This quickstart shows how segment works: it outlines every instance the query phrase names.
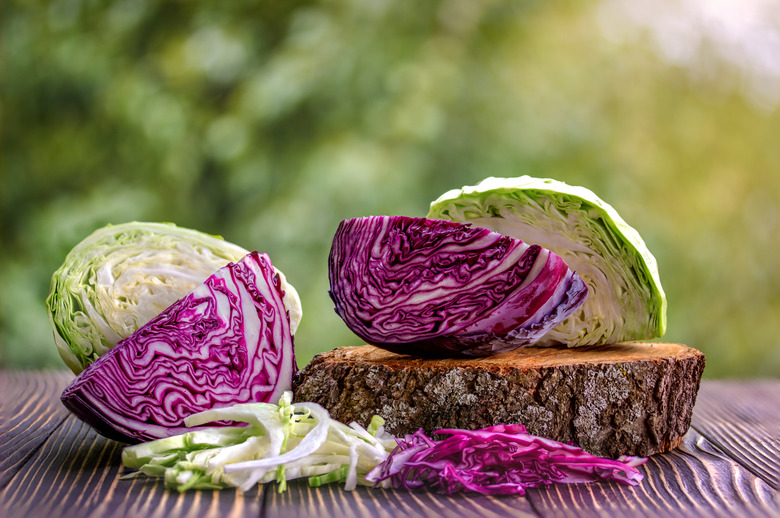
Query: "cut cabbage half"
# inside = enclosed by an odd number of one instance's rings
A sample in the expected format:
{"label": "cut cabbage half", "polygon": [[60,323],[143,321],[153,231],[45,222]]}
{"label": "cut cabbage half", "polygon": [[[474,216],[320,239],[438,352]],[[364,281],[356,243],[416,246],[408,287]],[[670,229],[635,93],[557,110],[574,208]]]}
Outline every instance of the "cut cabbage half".
{"label": "cut cabbage half", "polygon": [[567,184],[555,180],[524,176],[513,178],[487,178],[477,185],[449,191],[431,203],[428,218],[470,223],[550,250],[564,259],[571,269],[583,279],[589,290],[589,295],[581,308],[535,343],[542,346],[565,345],[570,347],[616,343],[624,341],[652,339],[663,336],[666,328],[666,298],[661,284],[656,260],[637,231],[626,223],[612,207],[586,188]]}
{"label": "cut cabbage half", "polygon": [[[46,302],[56,345],[64,361],[73,372],[78,374],[94,361],[179,299],[187,295],[216,271],[229,263],[241,260],[248,251],[219,237],[167,223],[130,222],[116,225],[108,225],[93,232],[71,250],[60,267],[52,276],[50,292]],[[278,269],[285,302],[290,317],[291,333],[295,332],[302,314],[299,296]]]}

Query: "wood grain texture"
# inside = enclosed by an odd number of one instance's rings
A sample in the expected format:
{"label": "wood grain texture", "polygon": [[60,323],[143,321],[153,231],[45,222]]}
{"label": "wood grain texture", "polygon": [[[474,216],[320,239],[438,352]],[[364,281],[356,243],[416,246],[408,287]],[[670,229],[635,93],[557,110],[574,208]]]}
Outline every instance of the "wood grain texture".
{"label": "wood grain texture", "polygon": [[697,404],[692,425],[713,444],[758,476],[769,483],[775,490],[779,490],[780,468],[780,395],[777,380],[755,380],[738,383],[718,381],[711,381],[702,387],[701,401]]}
{"label": "wood grain texture", "polygon": [[472,494],[441,495],[428,491],[409,491],[360,487],[353,491],[349,492],[334,484],[316,488],[309,488],[304,481],[296,481],[288,486],[288,490],[280,495],[273,491],[268,493],[266,516],[276,518],[298,518],[318,516],[381,518],[403,517],[414,518],[470,518],[477,516],[496,518],[514,517],[527,518],[538,516],[528,499],[515,497],[500,497]]}
{"label": "wood grain texture", "polygon": [[[609,483],[560,485],[531,489],[525,497],[490,497],[473,494],[445,496],[431,492],[363,488],[347,493],[339,484],[310,489],[303,481],[291,481],[286,492],[279,495],[273,483],[242,494],[236,490],[179,492],[166,490],[160,480],[144,478],[120,479],[127,471],[120,465],[121,444],[100,436],[72,416],[63,417],[57,424],[36,415],[58,414],[57,399],[67,375],[35,372],[4,377],[0,398],[4,420],[0,441],[0,451],[10,451],[10,443],[19,444],[23,429],[38,442],[23,459],[12,462],[5,486],[0,488],[0,515],[4,518],[49,517],[110,518],[116,517],[215,518],[326,516],[342,518],[429,517],[437,516],[538,517],[610,517],[614,516],[663,517],[780,517],[771,454],[776,456],[777,438],[775,395],[780,393],[780,381],[744,382],[704,381],[700,393],[691,428],[677,450],[652,456],[640,469],[646,477],[638,487]],[[48,422],[46,433],[36,433],[35,425]],[[34,395],[23,404],[22,394]]]}
{"label": "wood grain texture", "polygon": [[124,444],[104,438],[72,416],[68,416],[62,425],[14,476],[12,483],[0,493],[0,509],[5,509],[5,518],[40,517],[87,518],[91,517],[160,518],[201,518],[209,516],[232,518],[261,515],[263,487],[243,494],[235,490],[211,491],[195,491],[182,494],[165,489],[161,480],[140,477],[129,479],[120,478],[126,471],[121,464],[121,450]]}
{"label": "wood grain texture", "polygon": [[69,414],[59,401],[59,395],[67,384],[75,377],[72,373],[63,371],[48,373],[32,373],[20,371],[1,371],[0,376],[0,416],[0,435],[3,439],[0,443],[0,488],[4,487],[23,464],[47,439]]}
{"label": "wood grain texture", "polygon": [[646,476],[640,485],[630,486],[611,483],[556,485],[532,490],[527,496],[541,516],[605,517],[624,516],[653,518],[658,517],[761,517],[780,516],[776,493],[768,484],[715,448],[694,430],[687,433],[681,446],[672,452],[652,456],[639,470]]}
{"label": "wood grain texture", "polygon": [[680,443],[688,429],[704,366],[704,357],[699,351],[679,344],[651,343],[624,343],[605,346],[570,349],[529,347],[485,358],[435,359],[396,354],[373,346],[345,347],[317,355],[294,380],[295,400],[317,402],[329,410],[332,417],[343,422],[356,421],[365,427],[375,413],[384,418],[388,432],[401,436],[423,428],[429,435],[442,428],[476,429],[503,423],[525,424],[530,433],[577,445],[594,454],[614,458],[623,455],[648,455],[673,449]]}

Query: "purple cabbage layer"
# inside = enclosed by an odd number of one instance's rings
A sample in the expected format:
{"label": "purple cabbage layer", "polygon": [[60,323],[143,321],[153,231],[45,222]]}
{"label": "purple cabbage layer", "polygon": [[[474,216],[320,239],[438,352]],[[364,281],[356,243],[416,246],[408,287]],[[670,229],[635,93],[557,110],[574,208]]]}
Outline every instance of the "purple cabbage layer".
{"label": "purple cabbage layer", "polygon": [[454,222],[397,216],[372,216],[342,221],[335,234],[329,257],[330,295],[337,313],[354,333],[370,344],[403,354],[434,356],[460,355],[488,356],[532,344],[581,306],[588,293],[587,287],[559,256],[548,250],[486,229]]}
{"label": "purple cabbage layer", "polygon": [[175,435],[188,430],[183,423],[185,417],[207,409],[249,402],[277,402],[282,393],[291,388],[292,378],[297,372],[288,311],[284,304],[280,280],[267,255],[252,252],[236,263],[231,263],[219,270],[191,293],[175,303],[90,365],[63,392],[60,399],[69,410],[104,436],[123,442],[134,443]]}

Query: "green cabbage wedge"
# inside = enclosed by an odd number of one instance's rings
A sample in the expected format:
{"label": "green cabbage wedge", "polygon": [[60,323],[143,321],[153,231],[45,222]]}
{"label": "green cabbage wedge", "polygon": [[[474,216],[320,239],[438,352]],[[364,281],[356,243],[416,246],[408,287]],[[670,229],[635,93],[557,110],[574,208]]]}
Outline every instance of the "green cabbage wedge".
{"label": "green cabbage wedge", "polygon": [[487,178],[477,185],[449,191],[431,203],[428,218],[467,222],[549,249],[564,259],[572,270],[584,280],[589,289],[589,296],[579,310],[540,339],[538,346],[566,345],[570,347],[608,344],[626,341],[651,339],[663,336],[666,329],[666,299],[660,280],[656,261],[637,231],[626,223],[612,207],[586,188],[568,185],[560,181],[523,176],[515,178]]}
{"label": "green cabbage wedge", "polygon": [[[99,228],[69,251],[62,266],[52,275],[50,291],[46,302],[56,345],[63,360],[74,373],[78,374],[91,363],[179,299],[189,294],[214,272],[232,262],[238,262],[249,252],[219,237],[167,223],[131,222]],[[285,294],[284,303],[289,312],[292,332],[296,329],[301,317],[300,300],[294,287],[287,283],[283,274],[277,270]]]}

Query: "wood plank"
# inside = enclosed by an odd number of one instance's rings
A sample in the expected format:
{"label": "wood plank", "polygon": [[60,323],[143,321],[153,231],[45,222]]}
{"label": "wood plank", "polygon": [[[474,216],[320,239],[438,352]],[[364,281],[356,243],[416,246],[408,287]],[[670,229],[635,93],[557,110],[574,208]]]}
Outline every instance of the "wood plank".
{"label": "wood plank", "polygon": [[646,477],[639,486],[627,486],[615,483],[556,485],[529,491],[528,497],[541,516],[603,517],[608,518],[622,515],[646,518],[687,516],[728,517],[755,517],[780,516],[775,490],[716,448],[695,430],[690,430],[684,438],[683,444],[676,450],[650,457],[648,463],[639,468]]}
{"label": "wood plank", "polygon": [[9,485],[0,494],[0,508],[5,510],[7,518],[31,516],[49,516],[83,518],[133,518],[201,518],[208,516],[232,518],[261,516],[262,512],[263,488],[243,494],[233,490],[217,491],[194,491],[181,494],[165,489],[161,480],[144,478],[120,479],[125,470],[121,465],[121,451],[123,444],[101,436],[70,415],[18,472]]}
{"label": "wood plank", "polygon": [[72,416],[65,417],[57,397],[72,376],[67,373],[0,372],[0,402],[4,419],[0,426],[0,464],[5,482],[0,489],[0,509],[4,518],[20,518],[28,516],[98,517],[236,517],[326,516],[381,518],[402,515],[413,517],[452,516],[479,516],[505,517],[556,516],[609,517],[621,514],[632,516],[780,516],[776,485],[777,439],[777,381],[736,382],[704,381],[694,413],[694,426],[685,436],[681,447],[671,452],[655,455],[641,469],[646,477],[640,486],[625,486],[615,483],[558,485],[530,490],[527,497],[490,497],[472,494],[445,496],[430,492],[359,488],[353,492],[344,491],[341,484],[309,489],[304,481],[291,481],[286,492],[279,495],[273,483],[244,494],[234,490],[178,492],[165,490],[160,480],[140,478],[122,481],[121,444],[102,437]]}
{"label": "wood plank", "polygon": [[702,385],[693,415],[692,426],[712,443],[750,471],[761,478],[777,491],[779,489],[780,469],[780,448],[778,436],[780,432],[780,380],[757,380],[740,382],[708,380]]}
{"label": "wood plank", "polygon": [[289,484],[286,492],[279,494],[274,490],[267,495],[265,517],[298,518],[317,516],[336,516],[346,518],[389,518],[401,516],[409,518],[438,518],[443,516],[457,518],[470,518],[476,516],[491,518],[505,518],[509,516],[521,518],[538,516],[527,498],[512,496],[501,497],[472,494],[441,495],[427,490],[414,491],[361,487],[353,491],[345,491],[339,483],[316,488],[309,488],[304,481],[294,481]]}
{"label": "wood plank", "polygon": [[26,461],[46,440],[65,419],[69,414],[59,400],[60,393],[75,376],[71,372],[62,371],[48,372],[0,371],[0,414],[3,418],[0,422],[0,487],[5,487],[14,475]]}

